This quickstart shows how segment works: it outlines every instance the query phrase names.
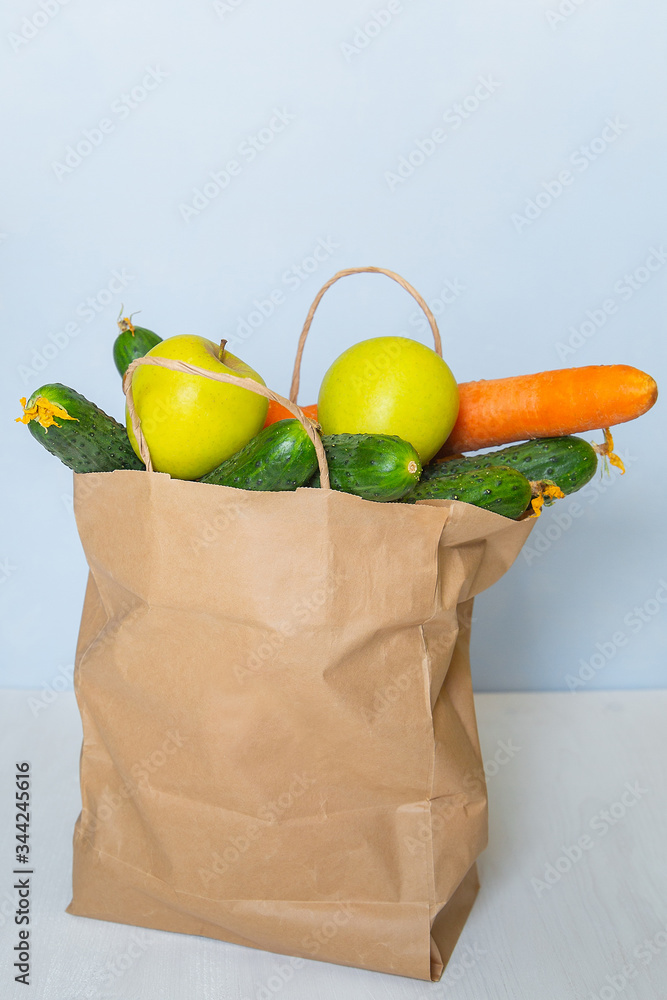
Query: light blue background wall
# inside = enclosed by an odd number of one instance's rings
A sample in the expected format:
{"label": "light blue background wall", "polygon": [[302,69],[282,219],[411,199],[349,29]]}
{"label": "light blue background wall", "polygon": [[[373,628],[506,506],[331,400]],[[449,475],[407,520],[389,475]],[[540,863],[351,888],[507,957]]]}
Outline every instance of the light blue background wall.
{"label": "light blue background wall", "polygon": [[[4,112],[0,251],[4,289],[0,406],[4,472],[0,594],[3,635],[2,684],[61,687],[71,665],[87,571],[71,513],[71,475],[13,422],[20,397],[47,381],[64,381],[121,418],[123,397],[110,354],[120,303],[163,336],[186,332],[233,340],[258,301],[280,288],[285,300],[235,348],[273,387],[286,393],[298,331],[319,285],[341,267],[375,263],[403,273],[438,311],[446,356],[459,381],[595,363],[629,362],[664,380],[667,222],[665,215],[665,9],[653,0],[489,0],[338,2],[156,2],[19,0],[0,12],[2,93],[13,95]],[[664,418],[660,404],[641,421],[618,428],[616,439],[629,473],[597,481],[579,500],[581,514],[568,525],[569,499],[545,514],[511,572],[478,601],[472,635],[477,689],[561,689],[582,671],[586,688],[664,686],[667,605],[654,598],[666,576]],[[347,346],[370,335],[407,333],[426,340],[409,297],[385,278],[365,275],[335,286],[321,305],[305,358],[302,402],[314,401],[325,368]],[[182,209],[232,159],[239,169],[197,214]],[[90,154],[62,169],[66,153],[105,119]],[[246,140],[272,124],[283,128],[253,158]],[[293,271],[322,242],[330,246],[314,274]],[[605,322],[584,327],[589,311]],[[440,143],[423,143],[436,128]]]}

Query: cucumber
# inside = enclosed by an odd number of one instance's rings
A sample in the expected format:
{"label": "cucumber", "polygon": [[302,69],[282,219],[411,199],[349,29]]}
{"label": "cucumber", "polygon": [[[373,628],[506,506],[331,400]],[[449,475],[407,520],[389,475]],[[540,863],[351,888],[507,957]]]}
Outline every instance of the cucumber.
{"label": "cucumber", "polygon": [[134,326],[128,318],[124,318],[117,321],[120,332],[113,345],[113,356],[116,367],[122,377],[132,361],[147,354],[150,349],[162,341],[162,338],[149,329],[138,326]]}
{"label": "cucumber", "polygon": [[315,448],[302,424],[297,419],[282,419],[263,429],[242,449],[199,480],[203,483],[214,484],[249,490],[274,491],[294,490],[303,485],[311,478],[318,465]]}
{"label": "cucumber", "polygon": [[27,402],[23,399],[24,415],[17,420],[27,424],[32,435],[52,454],[77,473],[106,472],[121,469],[144,470],[144,465],[135,454],[130,444],[125,427],[80,394],[65,385],[56,383],[45,385],[36,390]]}
{"label": "cucumber", "polygon": [[500,465],[508,466],[520,471],[530,480],[552,480],[566,495],[575,492],[589,482],[597,469],[597,454],[587,441],[575,436],[535,439],[482,455],[447,460],[427,466],[422,473],[422,481],[428,481],[443,476]]}
{"label": "cucumber", "polygon": [[505,466],[497,466],[442,475],[421,481],[409,495],[404,498],[404,502],[414,503],[418,500],[443,499],[457,500],[474,505],[512,519],[517,519],[530,505],[532,493],[530,482],[524,475],[515,469]]}
{"label": "cucumber", "polygon": [[[326,435],[322,438],[328,462],[332,489],[353,494],[368,500],[386,502],[399,500],[418,483],[421,472],[421,464],[418,454],[411,444],[396,436],[372,434],[341,434],[337,435]],[[318,472],[307,485],[319,487],[321,482]]]}

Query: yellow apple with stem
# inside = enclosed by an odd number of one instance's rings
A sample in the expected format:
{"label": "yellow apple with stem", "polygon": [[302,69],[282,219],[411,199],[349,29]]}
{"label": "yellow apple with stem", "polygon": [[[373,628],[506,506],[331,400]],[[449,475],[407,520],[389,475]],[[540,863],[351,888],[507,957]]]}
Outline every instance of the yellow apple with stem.
{"label": "yellow apple with stem", "polygon": [[433,349],[408,338],[390,336],[369,339],[354,345],[338,357],[325,374],[321,385],[318,402],[318,419],[324,434],[369,433],[396,435],[412,444],[424,465],[435,455],[447,438],[454,425],[458,413],[459,399],[457,383],[447,364]]}
{"label": "yellow apple with stem", "polygon": [[[239,386],[157,366],[142,365],[133,371],[132,386],[135,405],[148,446],[155,471],[169,473],[172,477],[189,480],[200,478],[243,447],[262,429],[269,401],[264,397]],[[264,386],[264,381],[258,373],[226,349],[224,340],[220,345],[198,335],[179,335],[164,340],[149,351],[147,356],[181,361],[215,372],[250,378]],[[138,456],[139,450],[127,411],[126,420],[129,439]]]}

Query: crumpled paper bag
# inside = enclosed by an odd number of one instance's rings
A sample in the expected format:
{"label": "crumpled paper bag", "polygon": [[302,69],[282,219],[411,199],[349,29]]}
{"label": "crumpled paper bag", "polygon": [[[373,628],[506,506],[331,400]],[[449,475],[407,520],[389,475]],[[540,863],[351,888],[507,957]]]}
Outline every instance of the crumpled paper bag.
{"label": "crumpled paper bag", "polygon": [[82,809],[74,834],[73,914],[219,939],[265,950],[427,980],[439,980],[477,893],[476,859],[487,842],[487,799],[472,696],[468,647],[473,598],[507,571],[532,527],[459,502],[376,503],[338,492],[306,488],[284,493],[251,492],[178,480],[157,472],[118,471],[75,476],[75,515],[90,570],[77,650],[75,686],[84,732],[81,766]]}

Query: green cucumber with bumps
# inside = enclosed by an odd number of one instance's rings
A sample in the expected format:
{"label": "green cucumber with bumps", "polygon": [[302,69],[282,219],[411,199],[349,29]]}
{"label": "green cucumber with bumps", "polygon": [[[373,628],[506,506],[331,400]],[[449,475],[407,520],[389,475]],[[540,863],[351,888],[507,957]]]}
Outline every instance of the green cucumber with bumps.
{"label": "green cucumber with bumps", "polygon": [[138,326],[134,326],[129,318],[125,318],[118,321],[118,325],[120,332],[113,345],[113,356],[116,367],[122,378],[131,362],[146,355],[151,348],[162,342],[162,338],[151,330]]}
{"label": "green cucumber with bumps", "polygon": [[269,491],[290,491],[304,485],[313,476],[318,464],[314,445],[301,423],[297,420],[288,418],[278,421],[263,429],[242,449],[199,480],[203,483],[227,486],[248,490]]}
{"label": "green cucumber with bumps", "polygon": [[422,481],[429,481],[437,478],[499,465],[509,466],[521,472],[531,481],[552,480],[566,496],[580,489],[590,481],[597,468],[597,453],[587,441],[575,436],[535,439],[481,455],[450,459],[427,466],[422,473]]}
{"label": "green cucumber with bumps", "polygon": [[24,414],[18,420],[27,424],[32,435],[52,454],[77,473],[108,472],[119,469],[144,470],[144,465],[136,456],[129,441],[125,427],[75,390],[59,383],[45,385],[36,390],[24,406]]}
{"label": "green cucumber with bumps", "polygon": [[449,499],[465,502],[516,520],[527,510],[531,502],[532,492],[531,484],[525,476],[517,470],[506,466],[498,466],[473,470],[463,471],[422,480],[408,496],[404,498],[404,502],[414,503],[419,500]]}
{"label": "green cucumber with bumps", "polygon": [[[421,472],[421,464],[418,454],[411,444],[396,436],[373,434],[341,434],[322,436],[329,468],[331,489],[353,494],[367,500],[383,502],[392,502],[400,499],[418,483]],[[318,472],[308,486],[321,486]]]}

